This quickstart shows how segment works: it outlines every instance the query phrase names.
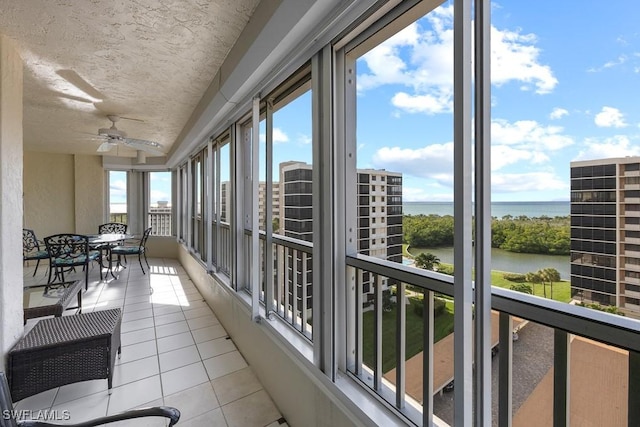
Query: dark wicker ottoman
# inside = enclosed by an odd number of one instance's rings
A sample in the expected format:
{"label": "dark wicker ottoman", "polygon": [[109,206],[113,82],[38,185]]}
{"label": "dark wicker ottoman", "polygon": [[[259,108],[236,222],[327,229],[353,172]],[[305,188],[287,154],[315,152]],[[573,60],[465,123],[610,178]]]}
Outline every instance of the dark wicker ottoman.
{"label": "dark wicker ottoman", "polygon": [[111,393],[113,373],[116,353],[120,353],[121,310],[117,308],[103,311],[51,318],[39,321],[12,349],[8,355],[8,375],[11,392],[14,402],[52,388],[72,383],[89,380],[107,378],[109,393]]}

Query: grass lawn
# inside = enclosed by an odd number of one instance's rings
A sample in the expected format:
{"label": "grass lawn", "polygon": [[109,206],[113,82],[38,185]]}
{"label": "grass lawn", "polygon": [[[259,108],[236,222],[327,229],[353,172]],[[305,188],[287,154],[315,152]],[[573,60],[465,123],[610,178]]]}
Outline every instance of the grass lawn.
{"label": "grass lawn", "polygon": [[[553,286],[553,299],[562,302],[570,302],[571,298],[571,291],[570,282],[566,281],[562,281],[558,282],[554,282],[552,286],[548,283],[543,286],[542,284],[538,283],[533,284],[529,282],[524,283],[531,286],[535,296],[545,297],[544,291],[546,287],[546,297],[551,299],[551,289]],[[492,270],[491,275],[491,281],[493,286],[510,289],[509,288],[516,283],[506,280],[503,276],[505,272]]]}
{"label": "grass lawn", "polygon": [[[407,360],[423,350],[423,318],[417,314],[415,306],[422,307],[422,300],[414,297],[409,297],[410,305],[406,305],[406,356]],[[394,368],[396,364],[396,304],[394,303],[391,311],[383,312],[382,327],[382,358],[383,372],[387,372]],[[374,367],[374,311],[363,312],[363,363],[370,367]],[[436,342],[449,334],[453,331],[453,303],[447,301],[443,313],[435,319],[434,333]]]}

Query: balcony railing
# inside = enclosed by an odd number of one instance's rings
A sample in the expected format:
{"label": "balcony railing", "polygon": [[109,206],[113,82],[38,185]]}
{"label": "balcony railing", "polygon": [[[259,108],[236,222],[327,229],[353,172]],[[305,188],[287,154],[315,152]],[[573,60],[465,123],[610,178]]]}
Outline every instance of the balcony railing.
{"label": "balcony railing", "polygon": [[[452,380],[453,371],[440,366],[434,370],[434,361],[442,358],[442,346],[434,343],[434,294],[453,297],[453,277],[417,269],[363,255],[347,256],[348,277],[360,278],[366,272],[372,277],[373,291],[373,309],[362,297],[362,292],[356,292],[353,330],[347,331],[347,336],[355,336],[355,354],[348,371],[370,390],[418,425],[431,425],[434,415],[433,395]],[[553,328],[553,425],[568,425],[571,394],[570,357],[571,341],[574,336],[615,347],[617,353],[623,352],[628,360],[622,386],[627,395],[626,425],[640,425],[640,410],[637,401],[640,395],[640,323],[630,319],[551,300],[542,299],[522,293],[494,287],[492,291],[492,308],[499,322],[499,352],[500,358],[498,372],[498,420],[500,425],[511,425],[513,368],[512,363],[512,337],[515,322],[529,321]],[[414,309],[413,305],[406,305],[406,291],[422,304],[422,352],[415,355],[405,353],[407,348],[407,310]],[[383,314],[388,309],[396,317],[390,332],[388,322],[383,322]],[[390,309],[389,296],[384,288],[385,282],[396,295],[395,307]],[[575,372],[583,381],[590,382],[590,372]],[[591,384],[595,394],[601,384]],[[357,283],[356,289],[361,289],[363,283]],[[416,374],[421,376],[416,383]]]}
{"label": "balcony railing", "polygon": [[[452,305],[453,277],[410,267],[366,255],[355,255],[346,257],[347,276],[355,278],[355,297],[346,337],[353,337],[353,356],[349,350],[348,373],[400,414],[418,425],[433,425],[436,395],[453,382],[453,340],[446,337],[435,344],[435,315],[446,298]],[[593,371],[571,371],[571,351],[592,343],[599,348],[611,348],[625,359],[619,392],[626,393],[627,411],[622,415],[625,425],[640,425],[640,407],[636,404],[640,391],[640,322],[619,316],[495,287],[492,291],[492,311],[498,334],[492,337],[491,346],[500,355],[496,370],[498,389],[496,403],[499,425],[511,425],[513,401],[514,370],[512,333],[527,322],[549,327],[553,344],[552,377],[553,395],[550,410],[554,425],[569,425],[571,395],[578,390],[570,386],[577,376],[596,391],[600,386],[592,379]],[[313,244],[279,235],[271,236],[271,255],[265,254],[266,236],[260,233],[261,284],[260,300],[269,314],[277,316],[307,339],[313,340],[311,283]],[[221,224],[220,258],[220,268],[230,256],[230,231],[227,225]],[[415,325],[407,322],[408,310],[421,315],[420,331],[416,337]],[[407,352],[416,339],[423,344],[418,352]],[[265,280],[265,267],[272,262],[272,280]],[[250,247],[247,243],[244,256],[251,260]],[[252,235],[248,231],[245,235],[248,244]],[[449,362],[443,356],[448,350]],[[440,362],[436,368],[433,360]]]}
{"label": "balcony railing", "polygon": [[148,223],[152,230],[151,235],[158,236],[172,236],[173,232],[172,227],[172,212],[148,212]]}

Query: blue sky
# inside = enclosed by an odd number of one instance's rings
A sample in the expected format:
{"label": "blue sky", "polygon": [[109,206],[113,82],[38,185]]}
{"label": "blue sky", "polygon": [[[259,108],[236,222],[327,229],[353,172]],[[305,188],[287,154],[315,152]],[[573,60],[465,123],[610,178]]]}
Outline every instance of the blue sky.
{"label": "blue sky", "polygon": [[[569,166],[571,161],[640,155],[640,30],[636,19],[640,16],[640,2],[616,0],[603,4],[596,2],[527,2],[513,0],[492,3],[492,87],[492,201],[530,201],[569,200]],[[357,60],[357,163],[360,168],[380,168],[403,173],[403,196],[405,201],[450,201],[453,197],[452,69],[453,65],[452,2],[445,2],[441,7],[409,26]],[[274,113],[274,164],[289,160],[311,162],[311,96],[308,92]],[[158,197],[169,192],[158,185]],[[265,172],[262,157],[260,177],[264,180]],[[264,143],[264,128],[260,128],[260,139]],[[277,180],[277,165],[273,176]]]}
{"label": "blue sky", "polygon": [[[607,2],[606,6],[595,2],[534,2],[508,1],[492,3],[492,201],[569,200],[569,167],[570,161],[640,155],[640,108],[637,95],[640,91],[640,30],[637,25],[640,3],[629,0]],[[358,167],[387,169],[404,173],[404,201],[447,201],[453,198],[452,59],[452,1],[440,7],[367,53],[357,61],[358,108],[357,117]],[[296,159],[311,162],[310,146],[306,151],[304,144],[311,134],[309,125],[310,97],[305,96],[279,111],[281,118],[274,125],[275,142],[274,162]]]}
{"label": "blue sky", "polygon": [[[171,172],[154,172],[150,174],[150,202],[152,206],[156,205],[158,201],[167,201],[171,202]],[[110,203],[126,203],[126,172],[122,171],[110,171]]]}

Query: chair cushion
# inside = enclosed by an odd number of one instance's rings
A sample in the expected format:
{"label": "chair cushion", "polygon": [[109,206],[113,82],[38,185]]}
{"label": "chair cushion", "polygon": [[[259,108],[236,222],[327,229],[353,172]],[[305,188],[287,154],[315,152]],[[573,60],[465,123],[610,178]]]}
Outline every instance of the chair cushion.
{"label": "chair cushion", "polygon": [[26,260],[43,259],[50,257],[49,256],[48,252],[45,250],[41,250],[37,251],[33,251],[26,254],[22,257]]}
{"label": "chair cushion", "polygon": [[124,254],[135,254],[144,252],[144,247],[140,248],[139,246],[117,246],[113,248],[112,248],[111,252],[114,253],[119,254],[117,253]]}

